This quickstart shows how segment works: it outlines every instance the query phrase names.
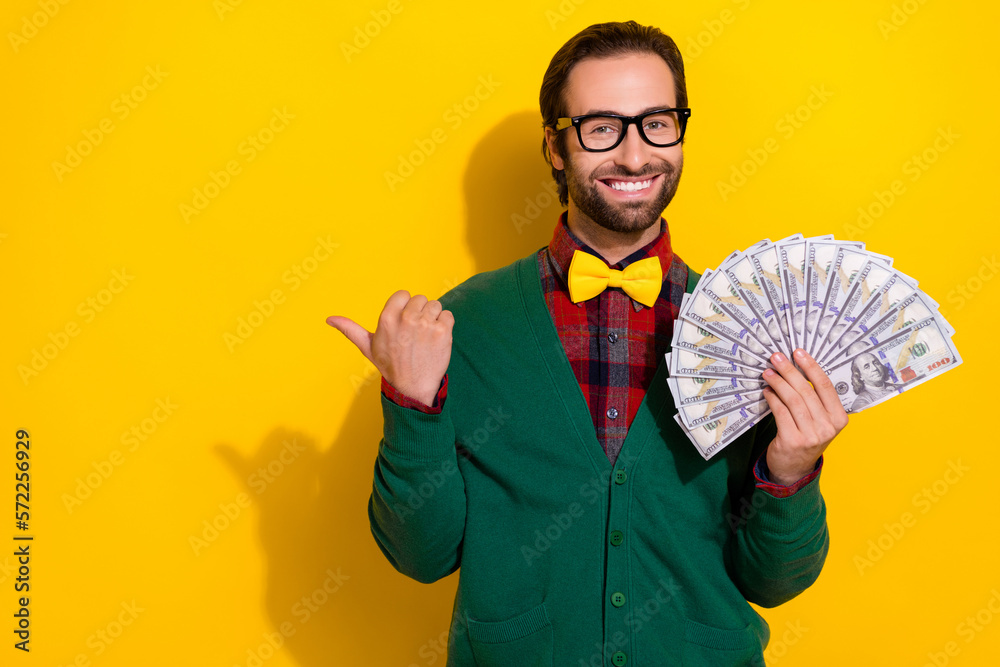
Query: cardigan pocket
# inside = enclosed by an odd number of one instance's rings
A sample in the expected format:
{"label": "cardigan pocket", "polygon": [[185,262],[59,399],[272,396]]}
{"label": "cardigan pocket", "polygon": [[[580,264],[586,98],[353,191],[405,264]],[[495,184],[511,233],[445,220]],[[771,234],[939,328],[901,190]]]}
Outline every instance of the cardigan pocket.
{"label": "cardigan pocket", "polygon": [[702,624],[688,619],[685,626],[685,642],[682,663],[684,667],[765,667],[763,652],[758,639],[750,624],[743,628],[735,630],[718,628]]}
{"label": "cardigan pocket", "polygon": [[511,665],[534,667],[553,667],[553,637],[552,628],[543,603],[511,619],[495,622],[479,621],[467,616],[469,637],[477,667],[507,667]]}

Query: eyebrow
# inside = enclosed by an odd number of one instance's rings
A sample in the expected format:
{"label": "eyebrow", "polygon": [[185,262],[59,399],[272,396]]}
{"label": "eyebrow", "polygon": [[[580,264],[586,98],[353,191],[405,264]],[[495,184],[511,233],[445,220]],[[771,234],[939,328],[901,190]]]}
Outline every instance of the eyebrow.
{"label": "eyebrow", "polygon": [[[616,115],[621,116],[626,115],[614,110],[604,109],[592,109],[580,115]],[[636,116],[651,112],[652,111],[663,109],[676,108],[669,105],[654,105],[646,108],[639,112]]]}

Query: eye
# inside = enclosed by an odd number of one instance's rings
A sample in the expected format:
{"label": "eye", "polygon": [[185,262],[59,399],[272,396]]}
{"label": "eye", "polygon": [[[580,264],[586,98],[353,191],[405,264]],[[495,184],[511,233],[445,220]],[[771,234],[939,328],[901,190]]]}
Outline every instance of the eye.
{"label": "eye", "polygon": [[598,116],[585,119],[580,126],[584,135],[594,137],[607,137],[612,136],[620,132],[620,123],[616,118]]}

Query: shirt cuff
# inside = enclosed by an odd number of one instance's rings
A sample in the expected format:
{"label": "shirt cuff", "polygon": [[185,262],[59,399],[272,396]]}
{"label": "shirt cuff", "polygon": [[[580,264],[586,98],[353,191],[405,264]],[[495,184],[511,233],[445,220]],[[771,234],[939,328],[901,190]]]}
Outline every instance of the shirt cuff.
{"label": "shirt cuff", "polygon": [[382,377],[381,382],[382,393],[391,401],[402,407],[415,409],[428,414],[440,414],[447,392],[448,377],[446,373],[443,378],[440,386],[431,406],[429,406],[400,392]]}
{"label": "shirt cuff", "polygon": [[758,459],[754,469],[754,475],[756,479],[756,487],[763,490],[773,496],[779,498],[785,498],[794,494],[813,480],[820,474],[823,463],[823,455],[819,458],[812,472],[801,478],[792,484],[787,486],[774,483],[768,479],[768,472],[766,461],[766,449]]}

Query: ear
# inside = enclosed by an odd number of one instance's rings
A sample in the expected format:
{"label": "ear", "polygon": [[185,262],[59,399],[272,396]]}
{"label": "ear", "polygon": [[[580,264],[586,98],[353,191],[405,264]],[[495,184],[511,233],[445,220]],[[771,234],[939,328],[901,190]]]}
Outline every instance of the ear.
{"label": "ear", "polygon": [[545,135],[545,139],[552,164],[557,170],[564,170],[564,161],[561,155],[557,154],[556,143],[556,133],[553,128],[546,126],[544,129]]}

